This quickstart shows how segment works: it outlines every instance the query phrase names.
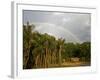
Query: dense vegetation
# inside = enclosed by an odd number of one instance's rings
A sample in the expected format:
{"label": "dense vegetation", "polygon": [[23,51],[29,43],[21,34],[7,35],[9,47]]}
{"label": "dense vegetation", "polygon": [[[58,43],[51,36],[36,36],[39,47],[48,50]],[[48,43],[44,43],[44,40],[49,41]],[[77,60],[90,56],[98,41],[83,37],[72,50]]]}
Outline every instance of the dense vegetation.
{"label": "dense vegetation", "polygon": [[26,24],[28,25],[23,25],[23,67],[24,69],[41,68],[55,67],[59,67],[62,66],[63,60],[66,62],[71,62],[71,58],[77,57],[82,61],[90,62],[91,50],[90,51],[91,46],[90,45],[91,43],[90,42],[86,42],[79,44],[81,43],[66,43],[66,41],[65,40],[61,38],[57,39],[53,36],[46,34],[48,33],[42,34],[41,34],[38,32],[34,31],[35,26],[33,25],[29,25],[29,23]]}

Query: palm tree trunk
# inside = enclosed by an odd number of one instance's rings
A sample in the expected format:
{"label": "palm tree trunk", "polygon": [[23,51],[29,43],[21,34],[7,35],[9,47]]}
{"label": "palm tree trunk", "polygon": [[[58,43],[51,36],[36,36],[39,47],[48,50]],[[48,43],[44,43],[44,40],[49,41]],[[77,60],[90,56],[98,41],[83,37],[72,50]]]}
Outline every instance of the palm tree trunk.
{"label": "palm tree trunk", "polygon": [[45,69],[47,66],[47,47],[45,50]]}
{"label": "palm tree trunk", "polygon": [[61,59],[62,61],[61,56],[61,46],[60,44],[59,55],[59,65],[60,67],[62,62]]}
{"label": "palm tree trunk", "polygon": [[35,67],[38,68],[39,66],[38,67],[39,59],[39,55],[37,55],[35,62]]}

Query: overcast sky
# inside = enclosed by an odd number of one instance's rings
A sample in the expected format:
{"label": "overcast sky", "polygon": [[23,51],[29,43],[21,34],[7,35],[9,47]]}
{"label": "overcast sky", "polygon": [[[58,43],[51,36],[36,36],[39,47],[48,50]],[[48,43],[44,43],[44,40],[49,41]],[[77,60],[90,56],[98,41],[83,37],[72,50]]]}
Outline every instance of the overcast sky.
{"label": "overcast sky", "polygon": [[34,24],[36,26],[35,29],[37,31],[41,33],[47,33],[56,37],[57,38],[66,38],[64,39],[68,42],[80,42],[91,41],[91,14],[83,13],[69,13],[65,12],[67,13],[61,12],[55,12],[39,11],[34,11],[24,10],[23,13],[23,23],[26,24],[27,22],[27,20],[30,24]]}

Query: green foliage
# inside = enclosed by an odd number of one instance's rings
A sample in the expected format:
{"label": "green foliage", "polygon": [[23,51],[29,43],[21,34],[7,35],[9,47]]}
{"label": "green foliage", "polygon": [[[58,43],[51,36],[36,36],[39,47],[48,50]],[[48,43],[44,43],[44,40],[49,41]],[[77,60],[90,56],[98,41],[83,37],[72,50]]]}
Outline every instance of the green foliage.
{"label": "green foliage", "polygon": [[[90,42],[85,42],[81,44],[80,47],[80,52],[81,50],[80,55],[81,56],[79,57],[84,58],[85,61],[90,61],[91,55],[91,46]],[[82,54],[81,55],[81,53],[82,53]]]}
{"label": "green foliage", "polygon": [[60,67],[64,58],[66,61],[70,61],[71,58],[76,57],[80,58],[81,61],[90,61],[91,52],[90,50],[91,46],[89,45],[92,43],[88,42],[86,42],[79,44],[81,43],[66,43],[64,39],[60,38],[61,39],[57,39],[53,36],[46,34],[48,33],[43,34],[37,33],[39,32],[34,31],[35,26],[33,25],[29,25],[29,23],[26,24],[28,25],[23,25],[23,67],[24,69],[39,68],[44,68],[56,66],[57,63]]}

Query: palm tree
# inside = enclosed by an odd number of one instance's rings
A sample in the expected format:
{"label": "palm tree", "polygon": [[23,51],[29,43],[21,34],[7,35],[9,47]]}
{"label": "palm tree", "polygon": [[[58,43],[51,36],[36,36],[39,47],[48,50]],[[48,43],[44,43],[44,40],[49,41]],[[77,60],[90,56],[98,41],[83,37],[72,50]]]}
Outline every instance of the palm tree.
{"label": "palm tree", "polygon": [[61,39],[58,39],[58,54],[59,64],[61,67],[62,61],[62,56],[61,56],[63,49],[63,47],[65,40]]}
{"label": "palm tree", "polygon": [[23,68],[28,68],[26,67],[29,61],[28,62],[30,54],[31,53],[30,50],[31,46],[31,42],[32,38],[31,39],[32,33],[32,28],[36,27],[34,26],[29,25],[29,22],[27,22],[27,25],[23,25]]}

